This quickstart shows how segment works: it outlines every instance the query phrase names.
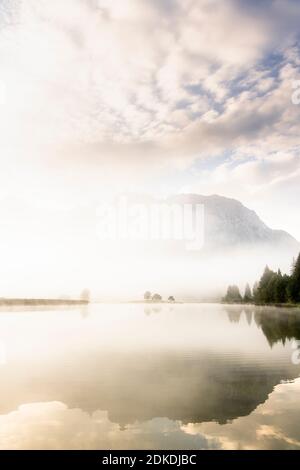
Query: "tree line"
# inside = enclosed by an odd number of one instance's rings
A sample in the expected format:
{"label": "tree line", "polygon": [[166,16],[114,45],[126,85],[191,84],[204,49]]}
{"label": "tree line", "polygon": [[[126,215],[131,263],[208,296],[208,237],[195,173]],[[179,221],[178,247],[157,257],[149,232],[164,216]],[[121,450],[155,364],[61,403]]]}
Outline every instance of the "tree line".
{"label": "tree line", "polygon": [[234,285],[229,286],[226,295],[223,299],[223,302],[228,303],[252,303],[260,305],[273,304],[300,304],[300,253],[298,257],[293,263],[291,273],[290,275],[284,274],[279,270],[277,272],[272,271],[267,265],[259,282],[255,283],[252,290],[251,289],[249,284],[247,284],[244,295],[241,294],[238,286]]}
{"label": "tree line", "polygon": [[[146,291],[144,295],[144,301],[149,302],[162,302],[163,300],[162,296],[161,295],[156,293],[157,294],[153,294],[149,291]],[[168,298],[168,302],[175,302],[175,300],[174,296],[169,296]]]}

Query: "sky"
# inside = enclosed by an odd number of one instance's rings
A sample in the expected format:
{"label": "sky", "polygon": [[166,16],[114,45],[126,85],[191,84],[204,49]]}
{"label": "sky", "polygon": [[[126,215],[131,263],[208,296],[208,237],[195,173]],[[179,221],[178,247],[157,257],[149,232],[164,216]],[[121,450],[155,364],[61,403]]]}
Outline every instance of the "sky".
{"label": "sky", "polygon": [[238,199],[261,216],[270,227],[284,229],[300,240],[300,220],[297,213],[300,191],[299,128],[300,106],[292,103],[295,81],[300,80],[300,3],[296,0],[229,0],[225,2],[212,0],[50,0],[0,0],[0,210],[7,214],[37,206],[43,209],[67,210],[78,205],[93,204],[107,194],[129,190],[165,195],[181,192],[194,192],[202,194],[217,194]]}

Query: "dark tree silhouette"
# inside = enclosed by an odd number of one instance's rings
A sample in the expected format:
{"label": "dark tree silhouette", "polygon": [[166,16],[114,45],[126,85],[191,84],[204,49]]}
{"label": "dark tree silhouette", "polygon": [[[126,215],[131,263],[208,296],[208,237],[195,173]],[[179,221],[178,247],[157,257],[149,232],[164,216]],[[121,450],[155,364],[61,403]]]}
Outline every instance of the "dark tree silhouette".
{"label": "dark tree silhouette", "polygon": [[158,302],[162,301],[162,296],[158,294],[154,294],[152,297],[152,299],[154,302]]}
{"label": "dark tree silhouette", "polygon": [[227,293],[224,299],[222,300],[226,303],[242,303],[242,297],[239,290],[238,286],[233,285],[228,287]]}
{"label": "dark tree silhouette", "polygon": [[245,303],[251,303],[253,300],[253,298],[250,286],[251,285],[247,284],[245,290],[244,299],[243,299]]}
{"label": "dark tree silhouette", "polygon": [[300,303],[300,253],[294,265],[287,289],[287,292],[288,300],[293,303]]}
{"label": "dark tree silhouette", "polygon": [[152,295],[150,291],[146,291],[144,295],[144,300],[146,301],[150,301],[152,297]]}
{"label": "dark tree silhouette", "polygon": [[89,289],[84,289],[81,294],[81,300],[86,302],[90,302],[90,293]]}
{"label": "dark tree silhouette", "polygon": [[[253,303],[261,305],[284,304],[288,303],[295,304],[300,304],[300,253],[297,260],[293,262],[292,272],[290,276],[286,274],[283,275],[279,269],[277,272],[272,271],[267,265],[259,282],[260,283],[255,283],[252,294],[249,284],[247,284],[244,297],[244,303]],[[227,293],[223,301],[229,303],[240,303],[240,294],[237,286],[229,286]]]}

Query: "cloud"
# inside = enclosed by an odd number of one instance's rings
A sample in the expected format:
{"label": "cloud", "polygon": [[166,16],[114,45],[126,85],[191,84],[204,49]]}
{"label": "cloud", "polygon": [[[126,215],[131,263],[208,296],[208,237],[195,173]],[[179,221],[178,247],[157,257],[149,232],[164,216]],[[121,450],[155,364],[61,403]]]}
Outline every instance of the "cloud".
{"label": "cloud", "polygon": [[80,449],[84,450],[91,449],[130,449],[134,448],[143,449],[147,448],[164,449],[180,449],[182,445],[187,449],[199,448],[206,449],[211,446],[216,447],[213,439],[209,443],[205,437],[185,434],[181,427],[181,423],[167,419],[159,418],[139,424],[131,425],[123,429],[117,424],[113,423],[109,420],[106,412],[100,410],[90,414],[78,409],[70,409],[65,404],[58,402],[26,404],[7,415],[0,416],[1,429],[0,433],[1,441],[0,448],[7,450],[19,449],[27,450],[31,449],[38,450]]}
{"label": "cloud", "polygon": [[[123,162],[131,153],[135,160],[143,160],[143,148],[147,147],[153,157],[171,164],[179,158],[188,164],[190,160],[225,147],[237,147],[241,143],[266,138],[273,139],[290,130],[290,118],[299,118],[299,112],[290,107],[290,88],[292,78],[297,76],[298,66],[290,59],[281,59],[281,78],[272,78],[272,69],[263,62],[270,53],[289,54],[296,37],[300,9],[294,1],[282,2],[268,2],[268,7],[233,1],[222,4],[213,0],[168,2],[86,0],[48,1],[24,0],[14,21],[2,31],[1,64],[7,86],[7,105],[2,111],[2,123],[6,129],[5,148],[10,147],[13,136],[17,134],[21,145],[17,150],[21,158],[46,150],[53,141],[57,151],[45,151],[45,157],[54,158],[55,153],[61,160],[73,152],[74,144],[86,145],[83,157],[87,164],[94,157],[89,154],[92,145],[99,162],[111,161]],[[239,80],[245,83],[250,74],[253,79],[244,88],[238,89]]]}
{"label": "cloud", "polygon": [[281,384],[277,386],[264,404],[260,405],[250,415],[236,419],[229,423],[221,424],[213,422],[184,424],[179,421],[174,421],[164,418],[156,418],[149,421],[135,423],[122,428],[108,419],[107,412],[99,410],[90,414],[80,409],[69,408],[61,402],[34,403],[21,406],[16,410],[6,415],[0,416],[1,429],[0,434],[1,440],[0,448],[5,450],[22,449],[53,449],[143,449],[147,448],[164,449],[221,449],[225,450],[258,449],[283,449],[288,450],[300,448],[298,428],[299,417],[297,412],[299,400],[299,379],[292,383]]}
{"label": "cloud", "polygon": [[296,147],[291,151],[281,150],[268,152],[269,144],[266,140],[260,147],[256,145],[240,146],[236,152],[229,154],[211,168],[200,165],[194,169],[193,182],[189,181],[186,185],[181,187],[182,192],[191,192],[207,194],[216,193],[240,200],[248,207],[255,210],[268,225],[274,228],[286,230],[299,239],[300,235],[300,224],[298,219],[295,215],[298,209],[297,204],[300,197],[300,152]]}
{"label": "cloud", "polygon": [[298,418],[295,414],[296,404],[299,398],[299,379],[294,382],[276,386],[273,392],[265,403],[257,407],[255,411],[248,416],[239,418],[223,426],[215,423],[191,424],[182,427],[186,432],[196,436],[198,431],[200,436],[204,436],[208,439],[215,439],[223,450],[251,450],[255,449],[264,450],[291,450],[300,448],[300,442],[298,438]]}
{"label": "cloud", "polygon": [[[284,155],[294,165],[289,177],[297,179],[300,107],[291,103],[292,84],[300,75],[299,35],[300,5],[295,0],[255,2],[249,0],[221,2],[214,0],[153,1],[139,0],[55,0],[7,0],[1,3],[0,56],[1,79],[0,136],[1,155],[0,197],[9,197],[57,199],[68,189],[68,197],[96,199],[103,191],[157,189],[158,180],[163,184],[165,194],[173,188],[172,174],[182,172],[181,187],[198,162],[223,158],[222,163],[206,175],[205,190],[238,197],[264,213],[269,208],[257,205],[250,195],[258,194],[259,172],[247,181],[244,176],[249,168],[248,159],[258,168]],[[271,174],[261,183],[266,186],[265,196],[270,198],[278,186]],[[300,233],[300,229],[285,222],[283,216],[270,221]],[[200,190],[204,183],[201,174],[196,184],[191,176],[188,187]],[[230,154],[230,165],[223,156]],[[244,188],[250,189],[246,198]]]}

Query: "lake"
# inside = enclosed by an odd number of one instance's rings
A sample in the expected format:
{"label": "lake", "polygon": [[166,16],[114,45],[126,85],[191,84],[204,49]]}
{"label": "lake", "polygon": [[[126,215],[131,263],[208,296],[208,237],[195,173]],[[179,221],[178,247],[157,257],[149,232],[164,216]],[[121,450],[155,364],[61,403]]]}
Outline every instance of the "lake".
{"label": "lake", "polygon": [[217,305],[211,304],[108,304],[92,304],[78,309],[0,311],[0,449],[300,449],[300,363],[296,340],[300,340],[300,310]]}

